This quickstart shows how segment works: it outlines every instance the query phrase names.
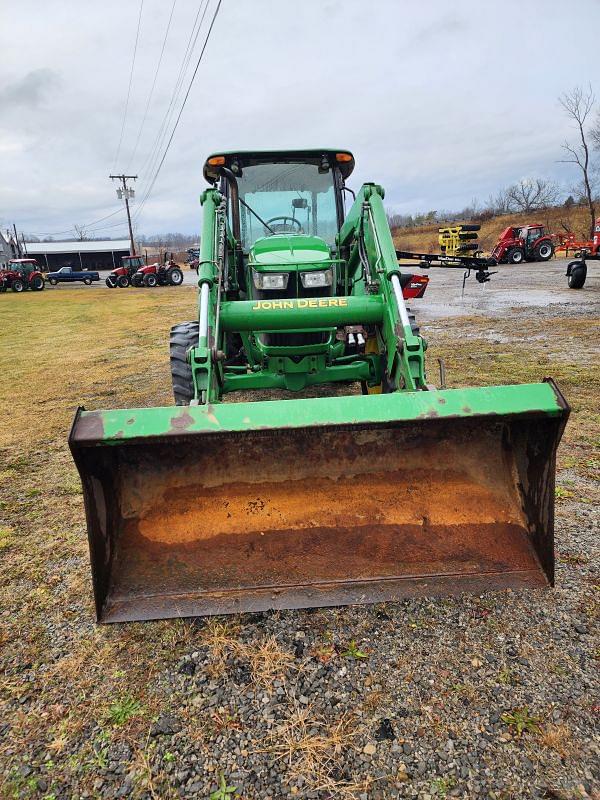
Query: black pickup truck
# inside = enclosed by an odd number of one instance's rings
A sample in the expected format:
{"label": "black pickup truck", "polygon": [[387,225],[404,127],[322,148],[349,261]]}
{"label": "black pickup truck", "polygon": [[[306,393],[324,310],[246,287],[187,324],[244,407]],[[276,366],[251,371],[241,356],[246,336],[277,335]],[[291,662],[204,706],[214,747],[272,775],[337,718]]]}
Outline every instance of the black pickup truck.
{"label": "black pickup truck", "polygon": [[99,281],[100,277],[98,271],[90,271],[86,270],[78,271],[73,270],[72,267],[64,266],[54,272],[50,272],[46,274],[46,279],[51,285],[55,285],[60,282],[74,282],[81,281],[88,285],[95,281]]}

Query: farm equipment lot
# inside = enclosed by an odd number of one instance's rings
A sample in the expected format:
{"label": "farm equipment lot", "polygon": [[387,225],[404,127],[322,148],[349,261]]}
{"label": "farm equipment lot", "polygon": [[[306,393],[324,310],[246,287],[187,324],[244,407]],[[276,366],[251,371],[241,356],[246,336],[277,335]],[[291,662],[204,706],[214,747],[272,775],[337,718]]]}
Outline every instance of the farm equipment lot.
{"label": "farm equipment lot", "polygon": [[[582,797],[598,790],[598,743],[591,736],[598,713],[598,485],[598,310],[600,270],[590,261],[588,280],[581,292],[567,289],[564,261],[501,268],[484,287],[469,279],[461,296],[462,272],[433,270],[425,299],[410,302],[429,346],[429,379],[437,384],[436,358],[445,359],[449,387],[538,381],[552,374],[573,408],[558,454],[556,530],[557,588],[329,609],[110,626],[95,626],[80,483],[65,441],[75,407],[86,397],[89,408],[171,405],[167,334],[172,324],[195,316],[195,272],[184,270],[186,287],[154,292],[63,287],[58,291],[2,296],[3,320],[0,396],[0,550],[3,570],[0,592],[0,666],[5,676],[0,697],[0,797],[209,797],[221,775],[245,798],[412,797]],[[45,357],[25,358],[23,341],[30,351]]]}

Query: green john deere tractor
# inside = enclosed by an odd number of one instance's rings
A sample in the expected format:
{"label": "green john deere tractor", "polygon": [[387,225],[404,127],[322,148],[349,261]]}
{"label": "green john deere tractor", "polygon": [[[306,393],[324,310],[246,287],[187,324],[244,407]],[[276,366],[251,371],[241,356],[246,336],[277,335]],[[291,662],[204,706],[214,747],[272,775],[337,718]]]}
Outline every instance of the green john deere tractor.
{"label": "green john deere tractor", "polygon": [[[424,343],[404,303],[402,274],[384,211],[382,187],[365,183],[346,213],[346,181],[355,163],[350,152],[324,149],[283,152],[235,152],[210,156],[203,170],[210,187],[202,194],[203,224],[199,266],[197,319],[174,326],[171,335],[171,364],[176,407],[77,412],[69,442],[83,482],[98,620],[105,622],[393,600],[411,595],[547,585],[553,582],[553,512],[555,453],[569,410],[554,382],[461,389],[437,389],[426,381]],[[247,390],[260,399],[225,402],[232,393]]]}

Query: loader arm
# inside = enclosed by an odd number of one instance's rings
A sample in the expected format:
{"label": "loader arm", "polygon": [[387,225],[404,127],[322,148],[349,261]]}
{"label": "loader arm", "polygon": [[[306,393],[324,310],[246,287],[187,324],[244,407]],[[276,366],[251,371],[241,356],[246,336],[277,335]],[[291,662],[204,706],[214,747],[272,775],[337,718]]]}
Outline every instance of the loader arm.
{"label": "loader arm", "polygon": [[[383,205],[384,189],[379,185],[368,183],[363,185],[356,198],[340,231],[338,238],[340,249],[350,250],[349,269],[352,283],[368,294],[380,294],[386,311],[380,333],[380,345],[386,356],[388,382],[394,390],[414,391],[426,388],[423,339],[413,334],[400,283],[400,272],[394,244]],[[358,280],[358,270],[362,271],[362,281]]]}

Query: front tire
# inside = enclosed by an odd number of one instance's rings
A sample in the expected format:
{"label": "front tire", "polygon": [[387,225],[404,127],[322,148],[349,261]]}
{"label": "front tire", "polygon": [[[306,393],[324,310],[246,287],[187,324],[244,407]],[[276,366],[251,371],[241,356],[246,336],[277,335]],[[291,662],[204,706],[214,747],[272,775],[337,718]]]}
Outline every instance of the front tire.
{"label": "front tire", "polygon": [[53,278],[50,278],[49,281],[50,285],[55,286],[57,285],[57,280]]}
{"label": "front tire", "polygon": [[152,288],[156,286],[158,282],[157,277],[153,272],[144,276],[143,283],[148,287]]}
{"label": "front tire", "polygon": [[25,287],[25,286],[24,282],[20,279],[15,279],[12,283],[11,287],[13,292],[15,292],[19,293],[24,291]]}
{"label": "front tire", "polygon": [[176,406],[187,406],[194,398],[194,387],[191,367],[187,360],[187,351],[198,344],[199,324],[196,320],[177,324],[171,328],[170,337],[170,363],[174,398]]}
{"label": "front tire", "polygon": [[125,288],[129,287],[130,283],[130,281],[129,277],[125,275],[121,275],[118,279],[117,284],[119,288]]}
{"label": "front tire", "polygon": [[585,283],[587,275],[587,265],[584,263],[575,262],[569,265],[568,286],[571,289],[582,289]]}
{"label": "front tire", "polygon": [[30,283],[30,288],[34,291],[40,291],[44,289],[44,281],[42,277],[38,275],[33,278]]}
{"label": "front tire", "polygon": [[106,286],[109,288],[116,288],[117,284],[117,281],[114,276],[110,275],[105,279]]}
{"label": "front tire", "polygon": [[509,250],[506,257],[508,263],[516,265],[524,262],[524,252],[522,248],[515,247]]}
{"label": "front tire", "polygon": [[534,260],[544,262],[549,260],[553,256],[554,252],[553,245],[549,242],[543,242],[537,246],[534,251]]}

